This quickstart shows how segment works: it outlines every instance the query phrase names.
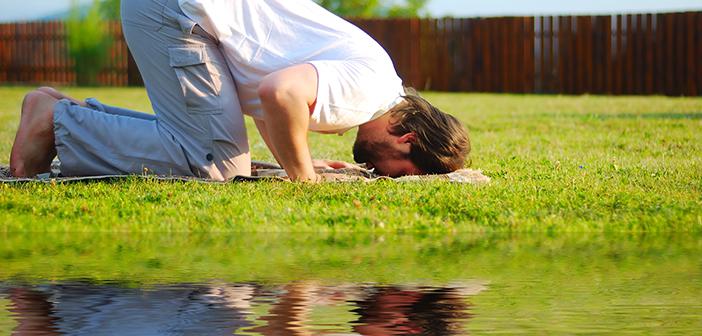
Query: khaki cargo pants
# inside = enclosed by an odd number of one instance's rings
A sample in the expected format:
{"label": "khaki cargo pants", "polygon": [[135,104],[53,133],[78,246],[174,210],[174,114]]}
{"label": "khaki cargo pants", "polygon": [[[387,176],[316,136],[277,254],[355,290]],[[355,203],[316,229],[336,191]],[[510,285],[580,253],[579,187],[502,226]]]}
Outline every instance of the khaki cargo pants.
{"label": "khaki cargo pants", "polygon": [[176,0],[122,0],[122,22],[124,35],[144,80],[146,89],[156,116],[104,105],[95,100],[88,100],[88,109],[63,100],[56,104],[54,116],[57,151],[62,165],[62,173],[67,176],[123,174],[139,174],[147,171],[161,175],[178,175],[193,176],[222,180],[233,176],[250,174],[250,156],[244,121],[234,81],[216,41],[182,13]]}

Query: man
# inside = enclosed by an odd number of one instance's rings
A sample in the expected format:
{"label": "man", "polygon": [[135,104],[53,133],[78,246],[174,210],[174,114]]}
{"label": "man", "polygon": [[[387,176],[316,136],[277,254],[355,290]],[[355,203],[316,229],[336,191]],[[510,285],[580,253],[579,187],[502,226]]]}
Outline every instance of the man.
{"label": "man", "polygon": [[[407,96],[387,54],[375,41],[356,27],[330,13],[311,1],[254,0],[122,0],[123,32],[143,77],[156,116],[106,106],[92,99],[83,104],[46,89],[32,93],[25,98],[21,121],[11,159],[11,169],[16,176],[30,176],[47,169],[56,152],[62,163],[62,172],[67,175],[89,175],[119,173],[140,173],[146,168],[157,174],[191,175],[221,180],[237,175],[250,175],[250,156],[243,115],[251,115],[268,147],[292,180],[314,181],[318,179],[307,141],[307,132],[341,133],[359,126],[353,159],[387,176],[444,173],[461,168],[470,149],[467,134],[455,118],[440,111],[415,94]],[[317,162],[335,167],[346,166],[337,162]]]}

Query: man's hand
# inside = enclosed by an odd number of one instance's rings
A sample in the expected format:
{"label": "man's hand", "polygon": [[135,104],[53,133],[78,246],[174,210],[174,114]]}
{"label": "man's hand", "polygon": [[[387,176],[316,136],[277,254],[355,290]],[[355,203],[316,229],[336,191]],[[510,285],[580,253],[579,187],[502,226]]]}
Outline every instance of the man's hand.
{"label": "man's hand", "polygon": [[361,176],[357,176],[344,174],[328,173],[322,173],[317,175],[317,180],[315,181],[319,183],[322,182],[360,182],[367,181],[369,180]]}
{"label": "man's hand", "polygon": [[317,98],[317,71],[311,64],[303,64],[284,69],[273,73],[265,77],[259,86],[258,93],[263,105],[264,115],[264,122],[270,142],[268,145],[292,181],[315,181],[317,177],[314,170],[307,140],[307,134],[309,126],[309,119]]}
{"label": "man's hand", "polygon": [[313,161],[313,165],[315,169],[345,169],[349,168],[354,169],[359,169],[360,167],[356,165],[346,162],[342,161],[326,160],[317,159]]}

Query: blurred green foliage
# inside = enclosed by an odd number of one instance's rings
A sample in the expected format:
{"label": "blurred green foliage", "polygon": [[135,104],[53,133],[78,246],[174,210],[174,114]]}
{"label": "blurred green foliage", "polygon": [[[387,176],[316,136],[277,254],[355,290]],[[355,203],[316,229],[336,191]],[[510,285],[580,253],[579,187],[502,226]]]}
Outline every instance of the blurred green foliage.
{"label": "blurred green foliage", "polygon": [[[392,0],[314,0],[319,4],[338,15],[346,17],[358,17],[362,18],[375,17],[415,17],[428,15],[426,8],[428,0],[406,0],[402,1]],[[100,8],[104,17],[108,19],[119,19],[120,11],[120,0],[102,0],[100,4]]]}
{"label": "blurred green foliage", "polygon": [[102,0],[99,6],[101,15],[106,19],[111,20],[118,20],[120,17],[120,0]]}
{"label": "blurred green foliage", "polygon": [[429,0],[406,0],[404,5],[395,4],[389,7],[387,13],[389,17],[412,17],[425,16],[429,15],[426,6]]}
{"label": "blurred green foliage", "polygon": [[404,1],[382,0],[317,0],[317,3],[338,15],[345,17],[363,18],[374,17],[412,17],[423,16],[427,14],[426,7],[428,0],[408,0]]}
{"label": "blurred green foliage", "polygon": [[78,85],[90,86],[94,86],[98,84],[97,78],[100,72],[107,62],[109,49],[113,42],[113,40],[109,33],[107,24],[101,13],[101,3],[95,0],[92,5],[86,13],[82,13],[77,1],[73,1],[70,16],[66,23],[68,48],[70,56],[74,62],[77,77],[76,80]]}

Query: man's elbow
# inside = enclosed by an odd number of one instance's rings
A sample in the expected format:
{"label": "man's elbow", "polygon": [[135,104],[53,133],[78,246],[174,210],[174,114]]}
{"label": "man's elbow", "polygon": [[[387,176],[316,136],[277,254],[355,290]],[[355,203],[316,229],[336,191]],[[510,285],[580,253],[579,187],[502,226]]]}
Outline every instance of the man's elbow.
{"label": "man's elbow", "polygon": [[268,110],[275,110],[298,103],[304,100],[295,89],[294,86],[282,81],[277,80],[275,77],[266,77],[259,85],[257,93],[264,107]]}

